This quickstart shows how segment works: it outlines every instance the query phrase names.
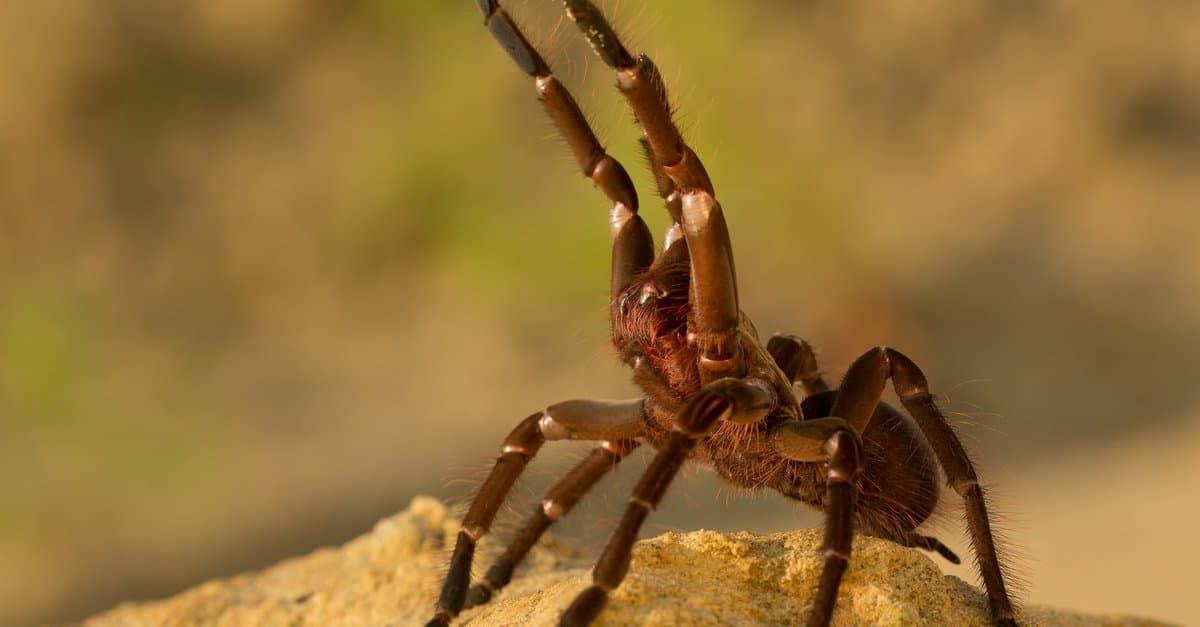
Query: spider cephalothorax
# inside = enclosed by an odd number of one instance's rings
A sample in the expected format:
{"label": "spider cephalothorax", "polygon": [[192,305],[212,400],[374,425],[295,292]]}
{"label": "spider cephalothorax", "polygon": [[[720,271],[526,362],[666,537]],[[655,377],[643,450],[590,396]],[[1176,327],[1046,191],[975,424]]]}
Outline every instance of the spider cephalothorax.
{"label": "spider cephalothorax", "polygon": [[[727,481],[745,488],[770,488],[826,512],[823,571],[806,622],[821,626],[830,622],[855,532],[886,538],[903,545],[936,551],[954,563],[959,559],[938,540],[915,532],[933,511],[939,497],[939,465],[952,488],[964,499],[969,530],[995,622],[1015,626],[1013,607],[1006,592],[982,489],[959,439],[934,402],[923,374],[912,360],[892,348],[872,348],[851,365],[839,387],[831,390],[819,375],[812,349],[797,338],[777,334],[764,347],[752,322],[740,311],[730,238],[708,174],[675,125],[664,84],[649,57],[630,55],[600,11],[588,0],[563,0],[568,14],[606,64],[616,71],[618,85],[643,130],[642,142],[661,197],[673,221],[659,254],[638,211],[637,195],[627,171],[600,145],[575,101],[496,0],[478,0],[488,29],[523,71],[533,77],[540,100],[584,171],[614,204],[608,219],[613,237],[611,294],[612,341],[643,395],[628,401],[573,400],[555,404],[522,420],[504,440],[500,456],[464,518],[432,625],[446,625],[466,606],[484,603],[511,579],[514,570],[542,534],[630,451],[645,443],[658,452],[633,491],[627,509],[593,571],[594,582],[563,612],[561,625],[590,624],[628,571],[631,549],[640,528],[687,459],[709,465]],[[474,551],[523,468],[547,440],[595,440],[596,450],[549,491],[541,505],[479,583],[469,584]],[[907,413],[880,402],[889,379]]]}

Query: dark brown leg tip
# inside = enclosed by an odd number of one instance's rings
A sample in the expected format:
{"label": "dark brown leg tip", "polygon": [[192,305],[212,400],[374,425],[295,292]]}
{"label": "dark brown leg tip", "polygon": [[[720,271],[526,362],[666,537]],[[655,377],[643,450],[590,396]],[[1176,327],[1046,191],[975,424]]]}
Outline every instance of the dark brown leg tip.
{"label": "dark brown leg tip", "polygon": [[961,559],[951,550],[943,545],[941,545],[936,550],[942,557],[953,564],[957,565],[961,564]]}
{"label": "dark brown leg tip", "polygon": [[467,609],[490,602],[493,592],[489,587],[477,584],[469,589],[463,609]]}
{"label": "dark brown leg tip", "polygon": [[593,585],[579,594],[560,618],[559,627],[585,627],[591,624],[607,604],[607,592],[598,586]]}
{"label": "dark brown leg tip", "polygon": [[935,551],[945,559],[950,562],[957,565],[961,563],[960,558],[955,553],[936,538],[925,536],[917,536],[921,542],[918,546]]}

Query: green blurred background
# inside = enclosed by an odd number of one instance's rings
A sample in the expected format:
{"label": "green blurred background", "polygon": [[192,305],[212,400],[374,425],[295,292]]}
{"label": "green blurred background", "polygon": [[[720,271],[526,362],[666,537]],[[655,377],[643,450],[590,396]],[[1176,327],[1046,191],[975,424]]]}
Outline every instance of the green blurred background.
{"label": "green blurred background", "polygon": [[[0,625],[74,620],[126,599],[152,597],[352,537],[422,493],[467,497],[511,424],[547,403],[576,396],[623,397],[633,392],[607,345],[607,203],[580,175],[535,103],[532,87],[486,34],[473,1],[116,0],[0,2],[0,592]],[[1200,576],[1195,485],[1200,478],[1200,211],[1200,3],[932,0],[686,2],[605,3],[634,46],[653,54],[667,78],[689,139],[704,158],[729,216],[745,308],[764,332],[789,331],[810,339],[835,379],[853,357],[879,342],[900,347],[922,363],[998,489],[1033,601],[1200,623],[1188,586]],[[657,233],[667,225],[636,151],[635,130],[605,71],[549,0],[509,3],[642,187],[646,215]],[[775,497],[739,498],[698,472],[675,490],[648,534],[667,528],[780,529],[820,521]],[[564,530],[599,546],[643,460],[637,460]],[[527,501],[580,449],[563,447],[536,466],[522,494]]]}

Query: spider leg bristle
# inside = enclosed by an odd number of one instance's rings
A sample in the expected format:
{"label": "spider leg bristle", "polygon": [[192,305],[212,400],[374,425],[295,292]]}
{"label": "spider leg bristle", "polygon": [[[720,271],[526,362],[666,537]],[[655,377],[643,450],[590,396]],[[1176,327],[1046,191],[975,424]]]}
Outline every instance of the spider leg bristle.
{"label": "spider leg bristle", "polygon": [[[1011,501],[992,484],[982,485],[984,497],[990,516],[997,557],[1007,585],[1014,610],[1019,614],[1031,587],[1028,573],[1032,572],[1033,559],[1025,548],[1012,541],[1013,530],[1021,525],[1021,521]],[[980,570],[977,554],[973,559],[977,575]],[[982,575],[979,575],[978,583],[982,587]],[[966,523],[964,510],[963,523]]]}
{"label": "spider leg bristle", "polygon": [[[1029,573],[1027,552],[1011,542],[1011,529],[1019,523],[1009,501],[1001,494],[998,498],[995,486],[980,482],[981,495],[988,514],[997,561],[1015,613],[1020,611],[1021,600],[1027,596],[1030,585],[1025,573]],[[996,418],[1001,414],[990,412],[969,412],[955,411],[948,414],[946,419],[961,442],[964,450],[970,458],[974,459],[977,472],[979,467],[978,457],[972,450],[978,441],[976,429],[986,429],[994,433],[1003,433],[992,421],[977,422],[971,419],[979,417]],[[969,528],[968,514],[964,501],[952,498],[949,504],[957,509],[960,529]],[[972,549],[972,558],[979,586],[983,587],[983,576],[978,554]],[[943,498],[933,517],[942,518],[947,512],[941,506],[948,500]],[[948,394],[942,393],[943,403],[950,402]]]}
{"label": "spider leg bristle", "polygon": [[614,26],[615,30],[622,34],[622,39],[632,51],[644,49],[645,33],[655,31],[663,19],[662,11],[649,12],[650,6],[646,3],[638,3],[634,5],[636,9],[628,12],[623,9],[621,0],[614,0],[609,6],[604,9],[606,15],[611,16],[617,22]]}
{"label": "spider leg bristle", "polygon": [[456,514],[463,514],[470,503],[484,483],[492,468],[494,461],[487,461],[474,464],[456,466],[442,485],[451,493],[445,499],[452,509],[462,509]]}

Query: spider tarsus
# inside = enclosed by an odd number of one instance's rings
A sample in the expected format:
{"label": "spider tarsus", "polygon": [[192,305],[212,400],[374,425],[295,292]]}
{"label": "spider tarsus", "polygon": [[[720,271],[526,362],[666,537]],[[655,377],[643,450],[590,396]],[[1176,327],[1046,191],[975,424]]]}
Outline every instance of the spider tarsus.
{"label": "spider tarsus", "polygon": [[944,545],[940,543],[935,549],[938,554],[951,563],[957,565],[961,564],[961,560],[954,552]]}
{"label": "spider tarsus", "polygon": [[681,413],[677,421],[679,432],[691,437],[701,437],[709,432],[715,423],[729,417],[733,412],[735,408],[733,400],[711,389],[704,389],[690,402],[688,409]]}
{"label": "spider tarsus", "polygon": [[550,74],[549,66],[517,27],[508,14],[493,0],[489,2],[479,0],[480,9],[485,8],[485,25],[496,40],[505,50],[522,71],[531,76],[545,76]]}
{"label": "spider tarsus", "polygon": [[480,582],[470,588],[464,605],[464,609],[468,609],[485,604],[491,600],[494,592],[491,587],[484,582]]}
{"label": "spider tarsus", "polygon": [[433,620],[443,620],[448,621],[462,607],[467,595],[469,578],[475,546],[475,540],[465,530],[460,532],[451,558],[450,567],[445,585],[438,603],[438,610]]}
{"label": "spider tarsus", "polygon": [[608,66],[617,69],[629,68],[635,64],[634,58],[624,46],[603,14],[593,3],[587,0],[564,0],[564,4],[568,16],[577,26],[594,50]]}
{"label": "spider tarsus", "polygon": [[579,594],[565,612],[561,615],[558,625],[562,627],[584,627],[591,624],[607,604],[608,594],[601,586],[592,585]]}
{"label": "spider tarsus", "polygon": [[439,610],[435,617],[426,623],[425,627],[448,627],[452,617],[443,611],[445,610]]}

